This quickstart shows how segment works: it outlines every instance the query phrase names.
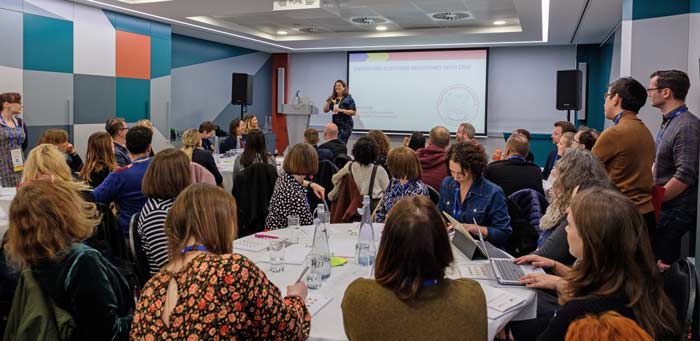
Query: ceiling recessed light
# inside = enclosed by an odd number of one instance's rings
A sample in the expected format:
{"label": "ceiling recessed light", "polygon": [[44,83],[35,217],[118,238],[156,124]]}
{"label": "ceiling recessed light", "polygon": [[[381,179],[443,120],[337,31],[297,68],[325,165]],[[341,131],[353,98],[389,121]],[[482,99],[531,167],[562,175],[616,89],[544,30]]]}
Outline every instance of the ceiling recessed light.
{"label": "ceiling recessed light", "polygon": [[278,30],[277,33],[279,35],[287,35],[288,33],[287,31],[283,30]]}
{"label": "ceiling recessed light", "polygon": [[493,24],[496,25],[505,25],[506,23],[506,21],[502,20],[496,20],[498,21],[494,21]]}
{"label": "ceiling recessed light", "polygon": [[378,26],[376,26],[376,30],[379,31],[386,31],[387,29],[387,27],[382,25]]}

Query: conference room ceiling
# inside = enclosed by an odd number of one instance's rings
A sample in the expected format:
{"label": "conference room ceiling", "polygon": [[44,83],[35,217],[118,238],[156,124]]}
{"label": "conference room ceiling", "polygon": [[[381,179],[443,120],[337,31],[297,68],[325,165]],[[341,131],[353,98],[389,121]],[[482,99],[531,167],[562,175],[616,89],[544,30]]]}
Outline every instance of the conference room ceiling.
{"label": "conference room ceiling", "polygon": [[302,0],[309,3],[319,2],[318,8],[289,10],[273,10],[274,0],[76,0],[74,1],[173,24],[172,32],[270,52],[296,52],[354,50],[451,48],[489,46],[574,44],[601,43],[621,21],[621,0]]}

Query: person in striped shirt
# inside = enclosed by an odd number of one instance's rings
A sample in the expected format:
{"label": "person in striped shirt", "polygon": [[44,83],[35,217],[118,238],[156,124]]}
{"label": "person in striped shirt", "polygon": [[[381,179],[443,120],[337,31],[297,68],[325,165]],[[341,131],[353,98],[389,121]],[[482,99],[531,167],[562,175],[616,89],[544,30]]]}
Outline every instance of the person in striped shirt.
{"label": "person in striped shirt", "polygon": [[142,242],[142,247],[147,257],[149,268],[151,276],[158,273],[161,267],[169,261],[168,253],[167,240],[164,228],[166,217],[175,199],[191,182],[189,159],[185,153],[172,147],[158,153],[153,159],[144,176],[142,187],[143,193],[148,199],[140,213],[137,221],[136,230]]}

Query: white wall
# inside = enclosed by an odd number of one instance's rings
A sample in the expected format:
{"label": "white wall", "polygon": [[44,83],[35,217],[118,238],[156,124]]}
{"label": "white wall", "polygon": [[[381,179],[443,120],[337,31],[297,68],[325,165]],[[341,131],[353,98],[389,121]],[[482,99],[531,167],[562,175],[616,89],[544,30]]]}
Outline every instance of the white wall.
{"label": "white wall", "polygon": [[[489,135],[498,134],[518,128],[525,128],[534,133],[550,133],[552,122],[566,118],[566,113],[555,110],[556,70],[576,68],[576,46],[535,46],[533,47],[494,47],[489,50],[488,95],[487,101],[488,119],[487,127]],[[331,93],[333,82],[337,79],[347,80],[347,52],[333,52],[331,53],[303,53],[291,54],[290,62],[288,95],[292,98],[297,90],[301,90],[303,96],[308,96],[313,103],[320,106]],[[320,127],[330,121],[331,114],[321,114],[311,119],[310,126]],[[350,89],[352,93],[352,83]]]}
{"label": "white wall", "polygon": [[700,13],[692,13],[690,16],[688,54],[688,75],[690,79],[691,87],[687,96],[686,101],[690,111],[700,116]]}

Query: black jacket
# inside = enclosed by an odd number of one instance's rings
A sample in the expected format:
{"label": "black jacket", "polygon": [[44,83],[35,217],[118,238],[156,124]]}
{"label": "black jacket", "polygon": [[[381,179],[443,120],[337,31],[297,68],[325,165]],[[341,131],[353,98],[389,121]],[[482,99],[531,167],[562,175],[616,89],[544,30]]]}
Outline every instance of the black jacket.
{"label": "black jacket", "polygon": [[502,188],[506,196],[522,189],[532,189],[544,194],[542,182],[543,178],[541,170],[536,164],[519,159],[507,159],[505,160],[495,161],[489,164],[485,173],[485,178],[489,180]]}
{"label": "black jacket", "polygon": [[222,185],[223,181],[223,178],[219,171],[214,158],[211,152],[203,149],[195,148],[192,154],[192,161],[201,165],[209,171],[214,177],[217,185]]}
{"label": "black jacket", "polygon": [[239,224],[238,237],[243,237],[263,230],[268,212],[268,208],[277,178],[277,171],[275,166],[265,163],[253,163],[247,167],[241,172],[235,176],[232,194],[236,198]]}
{"label": "black jacket", "polygon": [[554,150],[550,152],[547,159],[543,170],[542,173],[544,179],[547,180],[551,172],[554,167],[557,157],[558,152],[556,148]]}
{"label": "black jacket", "polygon": [[334,159],[340,155],[347,155],[347,146],[343,142],[338,139],[334,139],[326,142],[322,144],[317,148],[320,149],[330,149],[333,154]]}

